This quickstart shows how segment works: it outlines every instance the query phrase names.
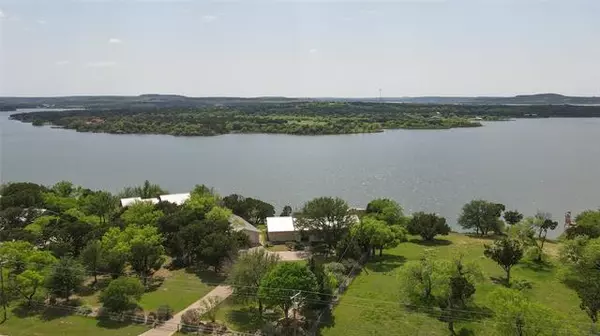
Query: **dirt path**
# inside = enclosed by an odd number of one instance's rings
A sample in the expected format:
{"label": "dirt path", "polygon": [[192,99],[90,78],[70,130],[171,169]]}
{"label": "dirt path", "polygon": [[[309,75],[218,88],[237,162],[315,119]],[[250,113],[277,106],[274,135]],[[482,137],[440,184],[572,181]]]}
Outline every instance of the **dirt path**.
{"label": "dirt path", "polygon": [[174,315],[171,319],[160,325],[141,334],[138,336],[171,336],[178,330],[178,326],[181,322],[181,317],[186,310],[193,309],[201,309],[201,305],[202,301],[206,300],[211,297],[218,297],[222,300],[224,300],[232,294],[232,288],[228,286],[224,285],[220,285],[215,288],[210,292],[200,299],[181,311]]}

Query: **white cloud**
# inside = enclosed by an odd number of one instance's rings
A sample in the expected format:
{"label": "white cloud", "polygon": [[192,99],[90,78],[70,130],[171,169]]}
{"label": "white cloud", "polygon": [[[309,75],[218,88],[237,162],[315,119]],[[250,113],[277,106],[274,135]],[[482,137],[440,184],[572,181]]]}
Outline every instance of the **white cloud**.
{"label": "white cloud", "polygon": [[217,16],[209,15],[205,15],[203,16],[202,17],[202,21],[206,23],[210,23],[213,22],[218,19]]}
{"label": "white cloud", "polygon": [[115,44],[121,44],[123,41],[121,39],[115,38],[110,38],[108,41],[108,43]]}
{"label": "white cloud", "polygon": [[60,66],[62,66],[70,64],[70,61],[68,60],[63,60],[55,62],[55,65]]}
{"label": "white cloud", "polygon": [[43,20],[37,20],[36,22],[41,25],[43,25],[47,23],[47,21]]}
{"label": "white cloud", "polygon": [[4,12],[0,9],[0,18],[4,18],[5,16]]}
{"label": "white cloud", "polygon": [[89,62],[84,65],[87,67],[111,67],[116,65],[116,62],[112,61],[96,61],[92,62]]}
{"label": "white cloud", "polygon": [[314,48],[312,49],[310,49],[309,52],[310,54],[314,54],[318,52],[318,50]]}

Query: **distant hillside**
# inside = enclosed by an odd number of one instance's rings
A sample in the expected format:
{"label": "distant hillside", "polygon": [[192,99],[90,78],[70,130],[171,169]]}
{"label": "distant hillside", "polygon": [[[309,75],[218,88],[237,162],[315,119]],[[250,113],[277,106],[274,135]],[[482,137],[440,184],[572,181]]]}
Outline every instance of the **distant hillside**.
{"label": "distant hillside", "polygon": [[83,107],[87,108],[108,109],[139,108],[143,109],[162,108],[193,108],[213,106],[229,106],[253,104],[287,103],[317,101],[360,102],[377,102],[381,101],[391,103],[431,104],[501,105],[600,105],[600,97],[575,97],[549,93],[547,94],[521,95],[513,97],[447,97],[437,96],[415,97],[385,97],[381,99],[374,97],[354,98],[332,97],[308,98],[264,97],[245,98],[239,97],[189,97],[171,94],[145,94],[137,96],[77,96],[55,97],[0,97],[0,111],[13,111],[20,108],[33,108],[42,106],[60,108],[78,108]]}

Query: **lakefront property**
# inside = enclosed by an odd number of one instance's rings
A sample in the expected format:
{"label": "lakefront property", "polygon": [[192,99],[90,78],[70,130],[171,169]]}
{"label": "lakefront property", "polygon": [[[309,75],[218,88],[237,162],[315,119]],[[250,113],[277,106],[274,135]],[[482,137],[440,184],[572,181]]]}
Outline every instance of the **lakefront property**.
{"label": "lakefront property", "polygon": [[[464,233],[453,232],[443,216],[421,211],[406,214],[397,202],[383,198],[371,200],[364,209],[353,208],[340,198],[316,197],[295,210],[287,206],[278,217],[273,206],[260,200],[235,194],[222,197],[214,189],[198,185],[190,193],[171,194],[151,182],[125,189],[118,195],[82,187],[63,181],[51,186],[14,182],[2,186],[0,193],[2,227],[0,249],[3,271],[1,295],[5,317],[0,326],[2,334],[18,335],[71,333],[95,335],[159,335],[210,333],[224,335],[235,333],[310,334],[316,329],[324,335],[370,334],[379,335],[401,335],[458,333],[513,335],[524,327],[541,335],[594,335],[596,329],[598,270],[594,268],[600,244],[600,211],[590,210],[573,215],[568,211],[563,224],[548,213],[523,214],[503,204],[477,199],[462,206],[457,224]],[[553,229],[563,232],[557,241],[547,238]],[[285,242],[284,250],[272,250],[271,245]]]}

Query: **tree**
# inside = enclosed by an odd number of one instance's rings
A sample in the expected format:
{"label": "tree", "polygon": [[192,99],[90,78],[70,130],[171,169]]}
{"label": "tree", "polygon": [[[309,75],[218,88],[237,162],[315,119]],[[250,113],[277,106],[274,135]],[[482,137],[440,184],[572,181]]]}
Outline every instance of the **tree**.
{"label": "tree", "polygon": [[122,274],[123,274],[130,252],[130,245],[122,238],[121,229],[114,227],[108,230],[101,239],[101,243],[103,254],[103,263],[111,274],[114,280]]}
{"label": "tree", "polygon": [[[271,217],[275,215],[275,208],[270,204],[254,198],[247,198],[237,194],[233,194],[223,198],[222,202],[224,206],[232,210],[234,214],[238,215],[254,225],[265,224],[267,217]],[[290,215],[291,213],[291,207],[290,210]]]}
{"label": "tree", "polygon": [[367,206],[365,214],[373,216],[377,219],[384,221],[389,225],[403,225],[406,223],[406,219],[403,214],[403,209],[397,202],[390,199],[381,198],[370,201]]}
{"label": "tree", "polygon": [[405,232],[403,227],[396,225],[390,226],[385,222],[369,215],[363,217],[362,221],[352,226],[350,230],[350,234],[358,243],[361,247],[363,252],[375,255],[375,250],[379,248],[379,255],[382,256],[383,250],[385,248],[391,248],[397,246],[400,242],[405,240]]}
{"label": "tree", "polygon": [[281,211],[280,216],[284,217],[291,216],[293,211],[291,206],[290,205],[286,205],[285,207],[284,205],[282,212]]}
{"label": "tree", "polygon": [[0,260],[4,260],[8,278],[10,278],[10,289],[18,295],[26,300],[28,305],[30,306],[39,289],[43,287],[45,279],[50,269],[56,262],[56,258],[48,251],[36,250],[30,243],[21,241],[5,242],[0,245]]}
{"label": "tree", "polygon": [[525,246],[532,246],[535,250],[535,257],[534,261],[538,262],[542,262],[544,244],[546,242],[548,230],[555,230],[559,223],[551,220],[550,214],[538,212],[535,217],[528,217],[511,227],[509,231],[509,235],[514,238],[519,240]]}
{"label": "tree", "polygon": [[278,255],[262,249],[255,249],[242,254],[238,257],[231,270],[229,278],[229,283],[233,286],[234,294],[246,301],[256,300],[258,304],[259,315],[262,316],[263,310],[263,303],[261,297],[257,295],[262,278],[275,266],[280,259]]}
{"label": "tree", "polygon": [[519,262],[523,255],[523,251],[522,244],[518,240],[507,238],[502,238],[504,239],[497,240],[491,245],[484,245],[484,255],[493,260],[506,272],[506,284],[510,286],[510,274],[511,268]]}
{"label": "tree", "polygon": [[219,304],[223,299],[221,297],[217,296],[210,296],[200,302],[203,313],[204,311],[203,315],[207,318],[213,323],[215,322],[216,318],[218,312]]}
{"label": "tree", "polygon": [[349,208],[346,202],[340,198],[320,197],[305,203],[297,220],[296,225],[299,229],[313,232],[321,237],[330,249],[333,249],[350,227],[356,221],[355,217],[349,214]]}
{"label": "tree", "polygon": [[475,229],[477,234],[487,235],[491,230],[497,234],[502,233],[502,222],[500,219],[502,212],[505,208],[503,204],[493,203],[483,200],[473,200],[463,206],[461,213],[458,220],[458,224],[465,229]]}
{"label": "tree", "polygon": [[160,269],[165,260],[165,251],[162,245],[163,238],[157,231],[156,227],[146,226],[144,227],[129,227],[125,229],[124,234],[130,247],[129,260],[132,268],[143,281],[145,287],[147,283],[147,279],[157,270]]}
{"label": "tree", "polygon": [[119,194],[119,198],[136,197],[140,197],[144,199],[151,198],[155,198],[161,195],[167,194],[168,192],[160,187],[158,184],[153,184],[146,180],[141,186],[127,187]]}
{"label": "tree", "polygon": [[314,293],[318,288],[317,282],[315,276],[306,266],[299,263],[279,263],[263,277],[259,288],[258,295],[266,303],[271,306],[278,306],[283,312],[286,319],[288,318],[288,313],[292,305],[292,296],[299,294],[296,298],[300,305],[314,298]]}
{"label": "tree", "polygon": [[64,257],[53,267],[46,280],[46,287],[50,293],[66,300],[68,300],[73,293],[81,286],[85,278],[85,271],[82,265],[77,260],[70,257]]}
{"label": "tree", "polygon": [[564,280],[567,285],[576,291],[580,299],[580,308],[584,310],[594,324],[598,322],[600,315],[600,238],[590,239],[580,236],[575,239],[566,242],[561,251],[561,260],[567,264],[567,272]]}
{"label": "tree", "polygon": [[469,315],[468,308],[476,291],[475,284],[483,279],[483,274],[476,264],[472,263],[463,263],[462,255],[455,258],[451,264],[447,269],[447,274],[446,281],[443,286],[442,293],[437,299],[439,308],[443,311],[440,319],[448,323],[448,329],[453,335],[455,334],[454,323],[462,320]]}
{"label": "tree", "polygon": [[103,305],[103,307],[112,312],[121,313],[129,309],[134,306],[144,292],[144,287],[138,279],[127,277],[120,277],[110,282],[106,289],[103,290],[100,295],[99,300]]}
{"label": "tree", "polygon": [[576,216],[575,221],[576,225],[571,227],[567,228],[566,232],[567,238],[571,239],[579,235],[585,235],[591,238],[596,238],[600,237],[600,210],[594,211],[590,210],[586,210]]}
{"label": "tree", "polygon": [[503,216],[505,221],[509,224],[512,225],[513,225],[519,222],[523,219],[523,214],[522,214],[515,210],[510,210],[512,211],[506,211]]}
{"label": "tree", "polygon": [[536,241],[536,245],[539,251],[536,261],[541,262],[543,253],[543,248],[547,238],[548,231],[556,229],[558,225],[558,221],[553,221],[550,214],[538,212],[536,215],[536,221],[534,222],[538,232],[537,240]]}
{"label": "tree", "polygon": [[401,280],[401,291],[404,297],[406,297],[411,304],[416,305],[430,305],[436,302],[436,296],[440,295],[434,291],[442,290],[445,279],[449,279],[444,271],[447,267],[447,261],[434,259],[431,255],[426,254],[418,260],[408,261],[401,269],[399,276]]}
{"label": "tree", "polygon": [[138,201],[127,207],[127,209],[121,214],[121,218],[127,226],[132,225],[142,226],[146,225],[155,226],[157,225],[160,218],[164,216],[163,212],[155,208],[155,205],[150,202],[144,201]]}
{"label": "tree", "polygon": [[[505,288],[497,288],[491,293],[490,298],[494,312],[494,329],[499,335],[514,336],[541,335],[546,336],[557,335],[557,332],[564,331],[569,328],[560,320],[565,320],[555,315],[553,311],[539,304],[530,301],[520,292],[516,290]],[[569,332],[558,334],[565,335],[573,335]]]}
{"label": "tree", "polygon": [[71,197],[71,196],[75,189],[73,183],[68,181],[59,181],[53,186],[52,187],[52,191],[61,197]]}
{"label": "tree", "polygon": [[432,241],[436,235],[440,234],[443,235],[447,235],[450,231],[450,227],[446,223],[446,219],[442,217],[438,216],[434,213],[429,214],[422,212],[418,212],[413,214],[408,224],[408,231],[410,234],[419,235],[426,241]]}
{"label": "tree", "polygon": [[82,251],[81,256],[83,265],[93,274],[94,278],[94,284],[98,283],[97,282],[97,278],[98,270],[101,268],[103,259],[102,260],[103,254],[102,245],[99,240],[93,240],[95,241],[90,241]]}
{"label": "tree", "polygon": [[103,191],[91,194],[84,198],[85,207],[89,213],[96,215],[100,217],[100,223],[102,224],[106,223],[106,219],[111,212],[116,208],[117,204],[117,199],[111,193]]}

